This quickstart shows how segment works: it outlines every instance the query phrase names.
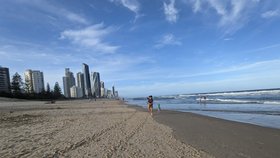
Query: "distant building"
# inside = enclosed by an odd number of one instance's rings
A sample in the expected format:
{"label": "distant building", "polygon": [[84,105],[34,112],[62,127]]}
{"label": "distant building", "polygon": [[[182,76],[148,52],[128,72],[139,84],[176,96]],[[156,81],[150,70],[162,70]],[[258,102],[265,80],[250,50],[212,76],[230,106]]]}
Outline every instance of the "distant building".
{"label": "distant building", "polygon": [[39,70],[36,70],[32,71],[32,77],[33,89],[35,93],[40,93],[44,91],[44,86],[45,88],[44,83],[44,77],[43,72],[37,71]]}
{"label": "distant building", "polygon": [[44,85],[44,77],[43,72],[42,72],[38,70],[33,70],[29,69],[24,72],[25,79],[25,83],[26,91],[29,93],[40,93],[44,91],[45,90]]}
{"label": "distant building", "polygon": [[43,72],[42,72],[38,70],[31,70],[29,69],[24,72],[25,79],[25,83],[26,91],[29,93],[40,93],[44,91],[45,90],[44,81],[44,77]]}
{"label": "distant building", "polygon": [[113,97],[112,92],[111,90],[107,90],[107,98],[112,98]]}
{"label": "distant building", "polygon": [[9,69],[4,67],[1,67],[0,65],[0,92],[3,92],[10,93],[10,80]]}
{"label": "distant building", "polygon": [[71,97],[70,92],[70,88],[74,86],[75,86],[75,79],[73,74],[68,67],[67,69],[66,67],[65,72],[65,76],[63,78],[64,94],[66,98],[70,98]]}
{"label": "distant building", "polygon": [[25,85],[26,89],[25,89],[27,93],[33,93],[34,91],[33,83],[32,70],[29,69],[24,72],[25,81]]}
{"label": "distant building", "polygon": [[116,87],[112,86],[112,94],[114,98],[115,96],[115,88]]}
{"label": "distant building", "polygon": [[100,97],[101,96],[101,92],[100,77],[99,72],[95,72],[91,73],[91,85],[92,95],[96,94],[95,95],[96,97]]}
{"label": "distant building", "polygon": [[113,97],[118,98],[119,96],[118,91],[115,91],[115,96]]}
{"label": "distant building", "polygon": [[80,72],[78,72],[77,75],[77,87],[78,87],[82,89],[82,97],[86,96],[85,95],[85,86],[84,82],[85,84],[84,79],[84,74]]}
{"label": "distant building", "polygon": [[85,96],[87,97],[91,96],[91,85],[90,81],[89,66],[87,64],[83,63],[83,70],[84,78],[84,82]]}
{"label": "distant building", "polygon": [[108,97],[107,90],[108,89],[104,88],[104,96],[102,97],[107,98]]}
{"label": "distant building", "polygon": [[101,87],[100,91],[101,91],[100,97],[103,97],[101,98],[105,97],[105,89],[104,82],[102,80],[100,83]]}
{"label": "distant building", "polygon": [[76,86],[72,86],[70,89],[70,97],[73,98],[82,98],[83,97],[82,93],[82,89],[81,88]]}

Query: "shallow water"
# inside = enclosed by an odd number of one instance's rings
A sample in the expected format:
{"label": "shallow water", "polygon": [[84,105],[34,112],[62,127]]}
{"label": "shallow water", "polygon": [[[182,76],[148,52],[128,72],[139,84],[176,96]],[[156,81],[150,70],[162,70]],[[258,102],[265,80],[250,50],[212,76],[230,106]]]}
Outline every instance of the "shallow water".
{"label": "shallow water", "polygon": [[[263,91],[252,91],[221,93],[202,94],[207,97],[205,101],[199,102],[201,94],[187,95],[175,95],[155,97],[154,100],[154,107],[156,110],[158,104],[160,103],[161,109],[172,110],[184,112],[190,112],[203,115],[229,120],[240,122],[253,124],[261,126],[268,127],[276,128],[280,129],[280,90],[267,90]],[[128,103],[142,106],[146,108],[146,98],[133,98],[131,99],[127,99]]]}

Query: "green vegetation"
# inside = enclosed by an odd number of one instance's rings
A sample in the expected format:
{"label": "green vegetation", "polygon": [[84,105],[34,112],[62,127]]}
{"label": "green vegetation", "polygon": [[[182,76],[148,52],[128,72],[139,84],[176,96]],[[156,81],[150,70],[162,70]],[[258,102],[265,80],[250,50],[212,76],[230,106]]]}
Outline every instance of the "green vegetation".
{"label": "green vegetation", "polygon": [[26,83],[23,83],[21,76],[16,72],[12,79],[11,86],[11,93],[7,93],[3,92],[0,93],[0,96],[5,97],[22,99],[39,100],[47,100],[64,99],[64,97],[61,92],[61,89],[58,83],[59,82],[56,82],[53,89],[54,89],[53,92],[50,88],[50,86],[48,82],[47,84],[46,91],[44,90],[40,93],[34,93],[33,89],[31,87],[31,83],[27,81]]}

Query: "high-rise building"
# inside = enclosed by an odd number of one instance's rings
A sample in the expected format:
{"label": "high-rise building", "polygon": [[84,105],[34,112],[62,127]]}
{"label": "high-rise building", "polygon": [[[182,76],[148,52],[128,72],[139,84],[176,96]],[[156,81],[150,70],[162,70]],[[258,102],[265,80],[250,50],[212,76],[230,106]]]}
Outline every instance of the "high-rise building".
{"label": "high-rise building", "polygon": [[44,91],[45,90],[44,87],[44,77],[43,72],[42,72],[38,70],[31,70],[29,69],[24,72],[25,79],[25,83],[26,89],[28,93],[40,93]]}
{"label": "high-rise building", "polygon": [[101,88],[100,81],[100,76],[98,72],[95,72],[91,73],[91,86],[92,94],[94,97],[94,93],[96,97],[100,97],[101,95],[101,90],[100,92]]}
{"label": "high-rise building", "polygon": [[40,93],[44,91],[44,77],[43,72],[37,71],[39,70],[35,70],[33,71],[32,72],[32,78],[31,76],[32,80],[32,85],[34,93]]}
{"label": "high-rise building", "polygon": [[116,87],[112,86],[112,94],[114,98],[115,96],[115,88]]}
{"label": "high-rise building", "polygon": [[82,89],[81,88],[76,86],[72,86],[70,89],[70,97],[73,98],[79,98],[83,97],[82,93]]}
{"label": "high-rise building", "polygon": [[66,67],[65,72],[65,77],[63,77],[63,78],[64,94],[66,98],[70,98],[71,97],[70,92],[70,88],[73,86],[75,86],[75,79],[73,74],[68,67],[67,69]]}
{"label": "high-rise building", "polygon": [[81,91],[83,97],[84,95],[85,97],[85,89],[84,78],[84,74],[80,72],[78,72],[77,75],[77,87],[81,88],[82,92]]}
{"label": "high-rise building", "polygon": [[101,91],[100,89],[101,92],[100,97],[105,97],[105,89],[104,82],[102,81],[100,82],[101,86]]}
{"label": "high-rise building", "polygon": [[115,91],[115,96],[113,97],[118,98],[119,97],[118,92],[119,91]]}
{"label": "high-rise building", "polygon": [[107,98],[112,98],[112,91],[111,90],[107,90]]}
{"label": "high-rise building", "polygon": [[0,65],[0,92],[3,92],[10,93],[10,80],[9,69],[4,67],[1,67]]}
{"label": "high-rise building", "polygon": [[31,93],[34,92],[33,83],[32,70],[29,69],[24,72],[25,80],[25,84],[27,93]]}
{"label": "high-rise building", "polygon": [[[64,95],[66,98],[70,98],[70,89],[69,82],[69,78],[64,76],[63,79],[63,85]],[[69,91],[68,89],[69,87]]]}
{"label": "high-rise building", "polygon": [[92,96],[91,95],[91,85],[90,81],[89,66],[87,64],[83,63],[83,67],[84,81],[84,85],[85,93],[86,97]]}

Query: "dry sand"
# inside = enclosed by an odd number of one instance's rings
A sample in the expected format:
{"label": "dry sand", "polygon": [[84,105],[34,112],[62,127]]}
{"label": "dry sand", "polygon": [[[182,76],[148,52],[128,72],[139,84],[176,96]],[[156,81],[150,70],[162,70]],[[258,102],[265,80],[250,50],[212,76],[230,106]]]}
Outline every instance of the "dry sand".
{"label": "dry sand", "polygon": [[96,101],[81,100],[71,101],[60,101],[53,104],[46,104],[44,102],[20,101],[0,100],[0,157],[81,157],[212,157],[205,152],[198,150],[175,139],[172,133],[172,129],[165,125],[157,123],[148,113],[135,108],[129,108],[123,102],[117,101],[100,100]]}

